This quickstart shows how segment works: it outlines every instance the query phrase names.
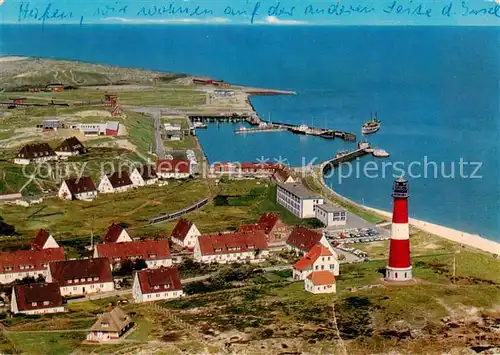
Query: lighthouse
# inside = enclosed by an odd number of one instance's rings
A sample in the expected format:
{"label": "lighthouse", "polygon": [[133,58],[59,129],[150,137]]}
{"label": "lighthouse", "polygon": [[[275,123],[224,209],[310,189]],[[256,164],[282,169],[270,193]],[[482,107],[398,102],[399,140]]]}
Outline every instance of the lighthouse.
{"label": "lighthouse", "polygon": [[408,181],[401,177],[394,181],[392,194],[393,199],[392,236],[391,234],[388,265],[386,269],[385,281],[407,281],[412,279],[412,268],[410,260],[410,246],[409,235],[408,212],[408,202],[409,192]]}

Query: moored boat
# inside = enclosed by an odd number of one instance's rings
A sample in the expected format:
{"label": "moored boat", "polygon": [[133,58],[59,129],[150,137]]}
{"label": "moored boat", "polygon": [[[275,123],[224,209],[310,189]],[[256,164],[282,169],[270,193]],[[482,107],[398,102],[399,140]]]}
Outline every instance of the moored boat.
{"label": "moored boat", "polygon": [[374,117],[369,121],[364,123],[362,127],[362,134],[372,134],[376,132],[380,129],[381,125],[381,121],[378,119],[378,115],[376,112]]}
{"label": "moored boat", "polygon": [[301,125],[297,127],[292,127],[290,130],[295,133],[300,134],[307,134],[309,127],[305,125]]}
{"label": "moored boat", "polygon": [[382,149],[374,149],[373,153],[371,154],[375,157],[383,158],[391,156],[390,155],[386,150]]}

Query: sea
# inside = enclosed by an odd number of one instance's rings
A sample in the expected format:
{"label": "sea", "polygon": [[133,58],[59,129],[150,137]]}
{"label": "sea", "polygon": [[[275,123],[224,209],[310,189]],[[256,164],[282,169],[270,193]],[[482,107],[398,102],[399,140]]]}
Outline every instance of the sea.
{"label": "sea", "polygon": [[[352,200],[380,209],[391,210],[391,188],[394,178],[403,174],[409,180],[411,192],[409,206],[410,216],[500,241],[500,27],[400,27],[394,26],[360,27],[282,26],[96,25],[18,26],[0,25],[0,54],[5,55],[23,55],[76,60],[208,76],[237,84],[296,91],[296,96],[253,97],[251,101],[262,119],[335,129],[356,133],[359,140],[367,140],[374,146],[390,152],[390,158],[380,159],[366,156],[334,171],[325,179],[331,187]],[[275,161],[300,166],[329,159],[342,149],[354,150],[357,144],[283,132],[236,135],[232,132],[241,124],[210,124],[206,131],[199,131],[199,138],[210,161]],[[380,131],[367,137],[361,137],[361,125],[376,112],[382,123]]]}

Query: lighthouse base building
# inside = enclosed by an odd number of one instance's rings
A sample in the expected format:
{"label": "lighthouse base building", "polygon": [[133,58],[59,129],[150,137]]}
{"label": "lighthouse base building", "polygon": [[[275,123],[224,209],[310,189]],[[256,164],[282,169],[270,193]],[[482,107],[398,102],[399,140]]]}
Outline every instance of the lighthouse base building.
{"label": "lighthouse base building", "polygon": [[408,201],[409,193],[408,182],[401,177],[394,182],[392,195],[394,199],[392,225],[388,265],[387,264],[386,271],[385,280],[399,282],[412,280],[413,276],[410,255],[409,225],[408,220]]}

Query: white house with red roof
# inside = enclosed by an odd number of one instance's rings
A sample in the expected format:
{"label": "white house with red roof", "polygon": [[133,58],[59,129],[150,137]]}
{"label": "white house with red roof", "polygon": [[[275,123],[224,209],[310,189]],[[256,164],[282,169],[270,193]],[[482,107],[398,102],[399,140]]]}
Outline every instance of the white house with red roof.
{"label": "white house with red roof", "polygon": [[293,266],[293,280],[305,280],[311,272],[318,271],[327,270],[331,272],[335,275],[339,275],[339,263],[337,259],[337,255],[333,253],[326,247],[319,243],[312,247],[310,251],[297,262]]}
{"label": "white house with red roof", "polygon": [[118,268],[123,261],[130,260],[135,261],[141,259],[145,261],[148,268],[152,268],[167,267],[171,266],[173,262],[170,253],[168,240],[165,239],[161,240],[151,240],[135,241],[123,243],[115,243],[99,244],[95,246],[94,253],[94,258],[104,257],[108,258],[109,262],[113,267]]}
{"label": "white house with red roof", "polygon": [[207,263],[214,263],[253,262],[263,262],[269,255],[269,249],[265,234],[262,230],[251,232],[238,232],[214,235],[201,235],[197,240],[194,250],[194,260],[198,262]]}
{"label": "white house with red roof", "polygon": [[134,300],[138,303],[183,297],[184,293],[183,292],[178,270],[177,268],[160,268],[158,269],[145,269],[135,273],[132,292]]}
{"label": "white house with red roof", "polygon": [[192,165],[190,160],[171,159],[161,159],[157,161],[156,170],[158,176],[165,179],[184,179],[194,175],[194,171],[192,171]]}
{"label": "white house with red roof", "polygon": [[108,229],[102,239],[104,243],[113,243],[132,242],[133,240],[130,236],[125,228],[119,224],[117,224],[113,223]]}
{"label": "white house with red roof", "polygon": [[336,282],[335,277],[332,272],[326,270],[321,271],[315,271],[308,275],[308,276],[304,281],[304,286],[305,290],[314,294],[329,293],[336,293]]}
{"label": "white house with red roof", "polygon": [[50,262],[64,260],[64,249],[61,247],[38,250],[23,250],[11,252],[0,252],[0,284],[7,284],[16,280],[20,280],[26,277],[37,277],[41,275],[47,278],[48,274],[48,266]]}
{"label": "white house with red roof", "polygon": [[130,178],[134,186],[147,186],[156,184],[158,181],[158,177],[156,171],[154,167],[149,165],[144,165],[140,166],[135,166],[130,176]]}
{"label": "white house with red roof", "polygon": [[106,174],[102,176],[97,190],[101,193],[116,193],[125,192],[129,190],[134,187],[134,186],[131,180],[128,172],[124,170],[125,171],[118,171],[111,174]]}
{"label": "white house with red roof", "polygon": [[201,234],[195,224],[191,221],[181,218],[177,223],[172,232],[171,237],[172,241],[177,244],[185,248],[194,249],[197,239]]}
{"label": "white house with red roof", "polygon": [[335,251],[322,232],[320,232],[303,227],[297,227],[292,230],[286,242],[287,247],[292,250],[299,252],[306,253],[310,251],[314,245],[319,243],[328,248],[332,253],[336,255]]}
{"label": "white house with red roof", "polygon": [[54,238],[49,232],[44,229],[40,229],[34,239],[32,240],[31,245],[32,250],[38,250],[54,248],[58,248],[60,247]]}
{"label": "white house with red roof", "polygon": [[53,283],[33,283],[35,284],[19,285],[14,286],[12,290],[11,301],[11,312],[15,314],[20,313],[33,315],[36,314],[44,314],[65,312],[65,308],[59,286]]}
{"label": "white house with red roof", "polygon": [[95,258],[91,259],[83,259],[51,262],[49,265],[49,272],[47,278],[47,282],[58,283],[62,296],[75,295],[81,295],[113,291],[114,285],[111,268],[108,258]]}

